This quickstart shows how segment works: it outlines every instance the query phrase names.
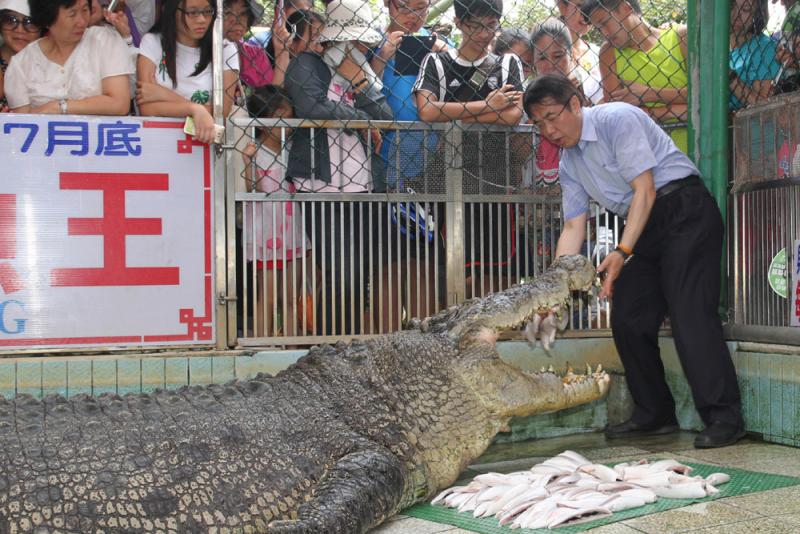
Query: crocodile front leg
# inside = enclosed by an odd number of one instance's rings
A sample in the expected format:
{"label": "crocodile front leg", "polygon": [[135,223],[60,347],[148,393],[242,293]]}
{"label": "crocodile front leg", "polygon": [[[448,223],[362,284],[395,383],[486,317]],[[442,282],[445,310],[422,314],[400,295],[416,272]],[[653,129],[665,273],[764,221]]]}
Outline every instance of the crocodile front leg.
{"label": "crocodile front leg", "polygon": [[375,448],[353,452],[340,458],[320,482],[311,499],[299,507],[297,520],[274,521],[269,524],[268,531],[283,534],[341,533],[347,534],[364,532],[396,513],[406,487],[406,471],[401,461],[388,450],[375,446]]}

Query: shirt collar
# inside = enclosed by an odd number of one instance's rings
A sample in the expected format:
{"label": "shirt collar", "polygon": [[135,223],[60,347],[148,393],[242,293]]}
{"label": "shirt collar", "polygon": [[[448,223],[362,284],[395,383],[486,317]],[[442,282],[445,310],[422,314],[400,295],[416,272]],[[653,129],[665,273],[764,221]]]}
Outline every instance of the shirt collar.
{"label": "shirt collar", "polygon": [[585,148],[586,143],[592,141],[597,141],[598,139],[596,129],[592,117],[592,109],[587,107],[582,107],[582,129],[579,144],[581,149]]}
{"label": "shirt collar", "polygon": [[454,48],[448,48],[447,52],[450,56],[455,62],[457,64],[464,67],[479,67],[484,61],[488,55],[488,53],[485,55],[474,61],[469,61],[459,56],[458,50]]}

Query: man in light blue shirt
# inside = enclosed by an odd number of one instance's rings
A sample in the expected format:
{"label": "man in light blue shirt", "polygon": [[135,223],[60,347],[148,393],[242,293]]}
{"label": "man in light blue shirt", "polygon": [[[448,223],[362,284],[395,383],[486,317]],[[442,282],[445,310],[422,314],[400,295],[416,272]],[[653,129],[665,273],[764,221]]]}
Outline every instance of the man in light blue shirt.
{"label": "man in light blue shirt", "polygon": [[697,168],[645,112],[626,103],[612,103],[582,109],[580,95],[569,80],[556,76],[541,76],[527,88],[524,98],[525,109],[544,137],[562,148],[559,168],[565,224],[557,245],[556,256],[580,253],[585,237],[590,198],[627,220],[617,248],[604,259],[597,269],[604,276],[601,297],[613,297],[611,323],[615,344],[626,372],[626,380],[635,404],[631,420],[606,428],[607,438],[616,438],[668,433],[678,430],[674,400],[666,383],[658,346],[658,329],[669,311],[673,337],[698,410],[707,428],[695,439],[696,448],[722,447],[736,442],[744,435],[740,396],[735,370],[723,336],[717,309],[719,299],[721,254],[724,227],[718,207],[698,176]]}

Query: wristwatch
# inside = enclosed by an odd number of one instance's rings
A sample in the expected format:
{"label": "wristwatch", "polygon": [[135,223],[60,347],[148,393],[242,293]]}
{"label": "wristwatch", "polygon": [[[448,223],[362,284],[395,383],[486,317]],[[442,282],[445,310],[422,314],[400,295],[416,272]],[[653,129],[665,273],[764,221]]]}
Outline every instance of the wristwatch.
{"label": "wristwatch", "polygon": [[68,113],[68,106],[67,101],[66,99],[62,99],[60,100],[59,101],[59,106],[60,112],[63,116],[64,115]]}
{"label": "wristwatch", "polygon": [[626,264],[633,258],[633,254],[625,251],[624,249],[619,246],[617,246],[612,252],[616,252],[622,256],[625,265]]}

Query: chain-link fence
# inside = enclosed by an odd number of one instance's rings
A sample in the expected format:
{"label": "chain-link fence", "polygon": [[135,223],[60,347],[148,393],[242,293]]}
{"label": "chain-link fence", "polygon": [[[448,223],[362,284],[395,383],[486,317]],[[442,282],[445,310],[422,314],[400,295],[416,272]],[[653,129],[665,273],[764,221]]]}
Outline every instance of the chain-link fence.
{"label": "chain-link fence", "polygon": [[798,36],[800,7],[791,0],[772,2],[768,0],[732,0],[731,5],[730,50],[730,90],[729,109],[735,111],[765,101],[772,95],[794,91],[798,88],[797,67],[794,42]]}
{"label": "chain-link fence", "polygon": [[730,199],[729,258],[731,318],[737,325],[779,327],[797,325],[798,311],[795,306],[796,281],[792,275],[798,260],[797,240],[800,236],[800,221],[797,216],[800,199],[800,189],[796,180],[800,175],[800,92],[773,98],[770,102],[743,110],[734,118],[734,179]]}
{"label": "chain-link fence", "polygon": [[[84,79],[62,71],[62,88],[34,87],[19,65],[34,55],[21,49],[42,33],[27,13],[9,9],[0,11],[0,29],[4,35],[3,91],[13,111],[112,113],[129,108],[129,96],[139,114],[188,118],[185,130],[203,142],[213,140],[223,116],[228,122],[220,148],[229,184],[227,226],[230,238],[228,281],[238,281],[239,332],[243,338],[292,339],[394,331],[412,317],[430,314],[449,304],[500,289],[546,266],[554,254],[561,226],[558,143],[530,123],[522,102],[525,87],[538,76],[555,73],[571,81],[585,106],[621,101],[641,108],[668,131],[678,147],[687,152],[688,86],[686,4],[667,0],[425,0],[273,0],[173,0],[109,3],[99,0],[80,13],[91,25],[112,26],[88,32],[109,42],[101,72],[136,73],[136,84],[128,93],[117,83],[97,89],[106,97],[75,107]],[[800,3],[790,0],[730,0],[730,110],[734,112],[796,89],[800,83],[799,45]],[[585,251],[592,254],[594,241],[609,246],[623,229],[611,214],[600,211],[590,218]],[[15,96],[40,91],[72,97],[56,100],[43,93],[41,109]],[[738,150],[734,156],[752,170],[764,164]],[[710,31],[698,20],[696,31]]]}
{"label": "chain-link fence", "polygon": [[737,112],[733,122],[734,130],[732,188],[729,207],[729,276],[731,319],[736,325],[767,327],[783,327],[796,324],[791,273],[797,261],[796,241],[800,232],[797,219],[798,187],[792,180],[800,177],[800,154],[798,150],[798,111],[800,94],[789,95],[800,87],[797,55],[800,51],[800,2],[786,1],[769,3],[764,0],[734,0],[731,13],[731,92],[729,108]]}
{"label": "chain-link fence", "polygon": [[[558,174],[559,148],[529,125],[521,101],[526,84],[540,74],[559,74],[571,80],[589,106],[617,100],[641,107],[667,130],[680,149],[687,151],[688,86],[686,4],[661,0],[529,0],[505,5],[499,0],[387,0],[382,3],[342,0],[316,5],[307,0],[285,0],[265,6],[265,18],[251,1],[225,2],[225,37],[239,49],[234,120],[228,129],[229,177],[236,183],[239,338],[245,343],[317,341],[332,336],[369,334],[395,330],[413,317],[428,315],[453,302],[501,289],[545,267],[553,256],[561,226]],[[766,34],[770,13],[762,0],[733,0],[731,14],[731,110],[748,105],[775,93],[779,76],[791,76],[791,68],[774,67],[761,52],[765,38],[773,44],[772,62],[780,63],[779,42]],[[598,208],[588,227],[586,251],[615,245],[623,225]],[[607,327],[607,313],[598,306],[578,306],[575,326]],[[781,46],[790,50],[793,40],[786,38]],[[769,91],[757,79],[768,80]]]}

